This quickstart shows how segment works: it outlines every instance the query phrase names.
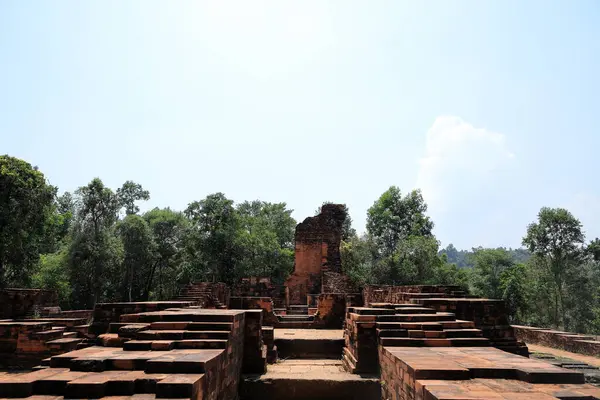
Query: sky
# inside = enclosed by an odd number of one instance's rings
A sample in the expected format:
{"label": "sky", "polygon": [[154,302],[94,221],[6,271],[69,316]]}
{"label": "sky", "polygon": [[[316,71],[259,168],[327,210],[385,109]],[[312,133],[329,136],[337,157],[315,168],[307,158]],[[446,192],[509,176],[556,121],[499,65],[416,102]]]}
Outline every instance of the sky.
{"label": "sky", "polygon": [[98,176],[114,190],[127,180],[135,180],[151,192],[151,199],[141,208],[166,207],[182,210],[191,202],[218,191],[237,202],[256,199],[287,203],[297,221],[311,215],[323,201],[347,203],[357,231],[365,231],[366,211],[386,189],[395,184],[405,193],[421,188],[442,247],[452,242],[459,249],[502,246],[519,247],[527,225],[535,220],[540,207],[565,207],[582,221],[588,240],[600,235],[600,187],[594,173],[600,168],[598,122],[600,115],[600,3],[594,0],[560,1],[550,0],[310,1],[69,1],[53,2],[0,0],[0,153],[25,159],[39,168],[60,191],[73,191]]}

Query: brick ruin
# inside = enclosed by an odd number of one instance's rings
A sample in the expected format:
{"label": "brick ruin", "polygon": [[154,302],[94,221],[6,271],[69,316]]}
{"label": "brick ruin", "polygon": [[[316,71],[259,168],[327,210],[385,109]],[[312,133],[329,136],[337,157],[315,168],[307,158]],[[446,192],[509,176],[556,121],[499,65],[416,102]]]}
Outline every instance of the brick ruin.
{"label": "brick ruin", "polygon": [[[57,314],[47,304],[43,306],[50,318],[21,311],[0,322],[0,367],[30,368],[32,372],[12,373],[0,371],[0,399],[56,400],[71,399],[140,400],[168,399],[213,400],[339,399],[361,400],[554,399],[600,399],[600,388],[586,382],[587,376],[580,370],[531,358],[526,343],[538,342],[574,351],[583,347],[591,352],[596,345],[594,338],[537,328],[509,326],[503,301],[475,298],[456,286],[415,285],[411,286],[366,286],[360,293],[343,277],[339,252],[341,216],[339,206],[326,205],[319,216],[308,219],[298,226],[295,271],[283,288],[260,278],[249,278],[232,288],[220,283],[195,282],[185,286],[174,301],[97,303],[93,311],[79,310]],[[4,305],[5,310],[33,309],[28,305]]]}
{"label": "brick ruin", "polygon": [[322,293],[352,293],[352,287],[342,272],[340,249],[342,229],[346,214],[343,205],[327,204],[322,206],[321,213],[314,217],[307,218],[296,227],[295,240],[295,256],[294,271],[284,285],[288,288],[287,305],[307,305],[307,296]]}

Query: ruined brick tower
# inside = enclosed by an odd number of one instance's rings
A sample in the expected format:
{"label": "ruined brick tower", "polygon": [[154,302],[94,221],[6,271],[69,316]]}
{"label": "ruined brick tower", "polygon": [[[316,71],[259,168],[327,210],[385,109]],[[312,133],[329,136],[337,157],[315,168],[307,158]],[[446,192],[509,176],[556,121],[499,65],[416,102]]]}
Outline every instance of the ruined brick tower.
{"label": "ruined brick tower", "polygon": [[290,305],[307,305],[307,294],[317,294],[322,292],[322,276],[325,271],[341,273],[341,266],[340,247],[343,223],[346,217],[345,206],[338,204],[327,204],[322,206],[320,214],[314,217],[307,218],[296,227],[295,240],[295,258],[294,271],[286,282],[289,294],[288,299]]}

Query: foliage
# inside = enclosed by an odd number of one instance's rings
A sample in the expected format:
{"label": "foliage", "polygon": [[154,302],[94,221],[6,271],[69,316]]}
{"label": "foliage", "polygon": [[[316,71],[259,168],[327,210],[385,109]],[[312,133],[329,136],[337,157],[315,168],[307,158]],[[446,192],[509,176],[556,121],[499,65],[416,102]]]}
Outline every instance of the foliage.
{"label": "foliage", "polygon": [[359,238],[356,234],[346,241],[342,241],[340,250],[342,261],[343,271],[357,287],[362,287],[366,284],[374,282],[373,269],[373,260],[372,255],[374,250],[372,241],[367,237]]}
{"label": "foliage", "polygon": [[131,215],[139,213],[139,207],[135,203],[136,201],[141,200],[149,200],[150,196],[149,191],[143,189],[141,185],[132,181],[126,181],[121,188],[117,189],[117,194],[118,200],[121,206],[125,208],[126,215]]}
{"label": "foliage", "polygon": [[125,301],[131,301],[145,297],[145,277],[149,276],[156,257],[155,252],[156,246],[151,229],[145,219],[137,215],[129,214],[117,225],[117,232],[123,244],[123,251],[124,253],[122,271],[124,272],[122,281],[121,298]]}
{"label": "foliage", "polygon": [[400,241],[411,236],[432,236],[433,222],[425,214],[427,207],[419,190],[414,190],[402,198],[399,188],[393,186],[384,192],[368,211],[367,220],[367,231],[378,247],[378,251],[382,257],[389,257],[396,251]]}
{"label": "foliage", "polygon": [[147,212],[143,216],[152,232],[155,247],[155,258],[151,266],[150,271],[144,280],[145,288],[140,300],[156,299],[161,300],[172,299],[178,289],[177,284],[181,279],[183,260],[183,247],[189,224],[183,213],[174,211],[168,208],[162,209],[156,208]]}
{"label": "foliage", "polygon": [[41,255],[38,268],[32,277],[32,286],[38,288],[52,290],[57,290],[60,307],[70,308],[71,287],[69,277],[69,272],[66,267],[68,255],[68,248],[63,248],[56,253],[45,254]]}
{"label": "foliage", "polygon": [[567,315],[567,311],[565,307],[567,285],[583,253],[584,236],[581,223],[567,210],[559,208],[555,209],[547,208],[542,208],[538,215],[538,222],[531,223],[527,228],[527,233],[522,242],[536,258],[538,266],[542,267],[542,271],[549,277],[549,289],[553,291],[553,301],[554,309],[551,320],[554,327],[565,326]]}
{"label": "foliage", "polygon": [[29,283],[32,270],[38,262],[39,256],[48,234],[48,220],[51,216],[57,188],[47,183],[43,174],[27,162],[5,155],[0,157],[0,287],[9,285],[16,286],[23,286]]}
{"label": "foliage", "polygon": [[502,298],[503,294],[502,281],[501,277],[505,270],[512,268],[514,264],[511,256],[506,250],[500,249],[489,249],[477,248],[472,257],[474,267],[473,280],[474,294],[486,298]]}

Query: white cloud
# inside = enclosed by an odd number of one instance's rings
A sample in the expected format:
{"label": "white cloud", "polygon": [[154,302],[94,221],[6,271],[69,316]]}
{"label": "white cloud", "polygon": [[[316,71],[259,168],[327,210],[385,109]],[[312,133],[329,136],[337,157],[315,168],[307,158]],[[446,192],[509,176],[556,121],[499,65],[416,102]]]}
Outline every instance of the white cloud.
{"label": "white cloud", "polygon": [[511,205],[507,196],[516,174],[511,174],[511,170],[515,167],[516,158],[507,145],[506,138],[503,134],[476,127],[455,116],[441,116],[436,119],[426,135],[426,144],[425,153],[420,162],[416,186],[421,189],[424,197],[429,206],[429,212],[434,220],[438,237],[445,244],[452,242],[456,245],[468,247],[478,244],[495,246],[511,239],[503,238],[498,229],[507,220],[511,210]]}

